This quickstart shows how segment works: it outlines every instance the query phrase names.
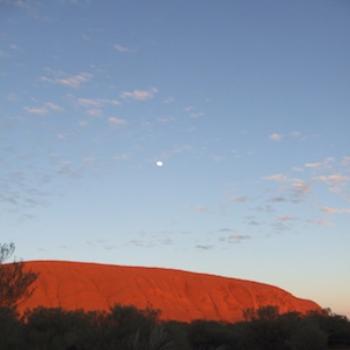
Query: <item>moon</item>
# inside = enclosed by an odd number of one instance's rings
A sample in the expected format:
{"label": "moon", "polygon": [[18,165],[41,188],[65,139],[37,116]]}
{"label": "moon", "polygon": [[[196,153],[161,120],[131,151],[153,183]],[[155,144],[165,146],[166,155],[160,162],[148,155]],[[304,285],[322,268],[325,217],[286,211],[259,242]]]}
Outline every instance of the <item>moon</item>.
{"label": "moon", "polygon": [[156,161],[156,165],[157,167],[161,167],[165,164],[163,162],[159,160],[160,161]]}

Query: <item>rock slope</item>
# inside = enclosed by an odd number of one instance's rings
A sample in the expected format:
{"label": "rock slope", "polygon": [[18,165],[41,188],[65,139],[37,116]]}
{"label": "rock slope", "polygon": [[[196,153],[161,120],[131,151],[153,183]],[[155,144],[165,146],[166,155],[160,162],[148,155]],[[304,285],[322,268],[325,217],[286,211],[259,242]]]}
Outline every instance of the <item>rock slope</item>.
{"label": "rock slope", "polygon": [[313,310],[320,310],[319,306],[314,302],[298,298],[283,290],[273,286],[255,282],[218,276],[169,269],[119,266],[89,263],[54,261],[34,261],[25,263],[25,268],[39,273],[39,277],[35,284],[35,290],[32,297],[19,305],[20,312],[40,306],[49,307],[61,307],[68,310],[80,309],[89,310],[107,310],[115,304],[128,305],[133,305],[140,309],[148,307],[160,310],[160,319],[186,321],[200,319],[230,321],[237,321],[243,319],[243,311],[248,308],[257,308],[268,305],[276,305],[282,313],[293,311],[304,313]]}

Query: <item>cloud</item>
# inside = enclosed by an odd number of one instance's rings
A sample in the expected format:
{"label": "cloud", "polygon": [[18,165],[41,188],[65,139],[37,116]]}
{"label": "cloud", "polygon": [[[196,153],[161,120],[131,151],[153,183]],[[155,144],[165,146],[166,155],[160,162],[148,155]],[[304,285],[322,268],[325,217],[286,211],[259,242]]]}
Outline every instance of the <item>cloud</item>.
{"label": "cloud", "polygon": [[120,103],[118,100],[114,99],[91,98],[78,98],[77,101],[80,106],[87,108],[101,108],[106,105],[112,105],[117,106],[115,105],[120,105]]}
{"label": "cloud", "polygon": [[220,241],[225,243],[234,244],[239,243],[245,240],[251,239],[251,236],[247,235],[244,235],[236,233],[235,234],[227,235],[229,236],[222,237],[219,239]]}
{"label": "cloud", "polygon": [[174,117],[170,116],[162,116],[158,118],[157,121],[162,124],[167,124],[175,122],[177,120]]}
{"label": "cloud", "polygon": [[292,185],[292,189],[296,195],[302,195],[307,193],[311,191],[311,186],[307,184],[304,180],[298,179],[293,179],[292,182],[291,187]]}
{"label": "cloud", "polygon": [[189,113],[189,117],[193,119],[197,119],[202,117],[206,114],[200,111],[197,111],[195,107],[191,105],[188,106],[187,105],[184,109],[185,112]]}
{"label": "cloud", "polygon": [[52,102],[46,102],[45,105],[47,108],[53,111],[62,111],[63,109],[63,108]]}
{"label": "cloud", "polygon": [[286,179],[288,179],[286,175],[282,174],[275,174],[265,177],[264,178],[265,180],[277,182],[283,182],[288,180]]}
{"label": "cloud", "polygon": [[124,99],[132,99],[137,101],[141,101],[143,102],[148,100],[153,99],[158,92],[158,89],[156,88],[150,88],[152,89],[144,90],[138,90],[138,89],[131,91],[126,91],[121,94],[121,97]]}
{"label": "cloud", "polygon": [[163,100],[163,103],[168,104],[173,103],[175,100],[175,98],[171,96]]}
{"label": "cloud", "polygon": [[114,44],[113,47],[117,52],[122,53],[127,53],[131,51],[128,47],[118,44]]}
{"label": "cloud", "polygon": [[251,220],[248,220],[247,224],[251,226],[259,226],[262,224],[258,221],[253,219],[249,219]]}
{"label": "cloud", "polygon": [[196,207],[194,209],[195,212],[200,213],[206,213],[210,210],[206,207],[200,206]]}
{"label": "cloud", "polygon": [[118,100],[114,99],[91,98],[83,98],[81,97],[77,99],[77,101],[78,105],[84,108],[85,108],[86,113],[90,116],[94,117],[98,117],[102,115],[103,111],[103,109],[106,105],[110,105],[115,106],[120,105],[120,102]]}
{"label": "cloud", "polygon": [[197,249],[204,250],[209,250],[214,248],[214,246],[209,244],[198,244],[194,247]]}
{"label": "cloud", "polygon": [[27,0],[0,0],[0,5],[9,5],[20,8],[28,9],[29,7],[29,1]]}
{"label": "cloud", "polygon": [[301,179],[297,178],[290,178],[283,174],[273,174],[275,175],[268,176],[263,179],[275,182],[280,184],[278,189],[279,193],[268,200],[270,202],[291,202],[296,203],[301,201],[305,195],[311,192],[311,185],[305,181]]}
{"label": "cloud", "polygon": [[291,137],[295,139],[299,139],[303,138],[303,134],[299,131],[294,131],[289,134],[290,136]]}
{"label": "cloud", "polygon": [[350,208],[340,208],[328,207],[324,207],[320,209],[327,214],[350,214]]}
{"label": "cloud", "polygon": [[295,221],[296,219],[297,218],[288,215],[285,215],[277,217],[277,220],[281,222],[286,222]]}
{"label": "cloud", "polygon": [[73,88],[78,88],[83,84],[89,81],[92,77],[93,76],[89,73],[78,73],[80,74],[68,76],[64,78],[58,79],[56,79],[56,83],[61,85],[66,86]]}
{"label": "cloud", "polygon": [[[49,73],[55,77],[45,76],[43,76],[39,79],[42,81],[50,82],[55,84],[64,86],[77,89],[81,87],[81,86],[91,80],[93,76],[91,73],[83,72],[73,75],[68,75],[59,73],[59,74],[49,69]],[[63,75],[63,77],[57,77],[57,75]]]}
{"label": "cloud", "polygon": [[246,196],[239,196],[232,198],[232,202],[239,203],[246,203],[248,201],[248,197]]}
{"label": "cloud", "polygon": [[54,103],[49,101],[44,104],[40,106],[32,107],[25,107],[24,110],[29,113],[31,114],[38,115],[42,115],[40,116],[47,115],[50,111],[55,112],[59,112],[63,110],[63,108],[58,105]]}
{"label": "cloud", "polygon": [[272,198],[268,201],[279,203],[286,202],[287,200],[287,198],[282,196],[277,196]]}
{"label": "cloud", "polygon": [[81,106],[90,108],[91,107],[95,107],[97,108],[102,106],[101,101],[97,99],[85,98],[78,98],[78,102]]}
{"label": "cloud", "polygon": [[[0,208],[2,213],[10,213],[18,216],[19,219],[27,219],[32,216],[32,211],[39,207],[43,207],[47,205],[47,199],[49,194],[44,190],[45,184],[42,180],[43,175],[35,178],[35,179],[28,173],[27,169],[22,170],[18,168],[17,170],[6,172],[6,167],[2,167],[5,169],[0,176]],[[18,165],[24,161],[28,161],[29,159],[15,157],[14,159],[21,159]]]}
{"label": "cloud", "polygon": [[229,228],[222,228],[218,230],[220,231],[218,232],[223,232],[223,233],[235,231],[233,229]]}
{"label": "cloud", "polygon": [[191,114],[190,112],[190,117],[194,119],[197,119],[204,116],[206,114],[202,112],[192,112]]}
{"label": "cloud", "polygon": [[312,168],[314,169],[322,167],[323,163],[321,162],[311,162],[309,163],[305,163],[304,166],[306,168]]}
{"label": "cloud", "polygon": [[31,114],[40,115],[46,115],[48,113],[48,109],[44,106],[39,106],[41,107],[25,107],[24,110],[29,113]]}
{"label": "cloud", "polygon": [[125,119],[118,117],[109,117],[108,119],[108,123],[113,126],[125,126],[127,123]]}
{"label": "cloud", "polygon": [[275,132],[269,135],[270,140],[277,142],[281,141],[284,137],[282,134]]}
{"label": "cloud", "polygon": [[331,175],[323,175],[315,177],[314,178],[314,179],[327,184],[328,185],[332,187],[335,187],[343,184],[349,181],[350,180],[349,176],[347,176],[340,174],[333,174]]}
{"label": "cloud", "polygon": [[329,157],[322,160],[315,162],[308,162],[304,164],[304,168],[309,169],[314,169],[327,168],[331,168],[332,164],[333,162],[334,164],[335,159],[331,157]]}
{"label": "cloud", "polygon": [[325,227],[330,225],[331,224],[328,220],[320,219],[308,219],[310,220],[306,220],[306,223],[315,225],[319,226],[323,226]]}
{"label": "cloud", "polygon": [[103,111],[100,109],[93,109],[95,108],[86,110],[86,113],[91,116],[93,117],[97,117],[101,116]]}

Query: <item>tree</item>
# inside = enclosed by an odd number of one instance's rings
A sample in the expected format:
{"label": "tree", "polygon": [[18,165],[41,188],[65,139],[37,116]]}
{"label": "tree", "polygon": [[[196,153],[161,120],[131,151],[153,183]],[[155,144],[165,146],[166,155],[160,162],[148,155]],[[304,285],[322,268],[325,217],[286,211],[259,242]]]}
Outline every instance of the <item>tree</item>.
{"label": "tree", "polygon": [[311,323],[306,321],[302,322],[301,326],[296,330],[288,342],[290,349],[295,350],[328,350],[327,341],[327,334],[320,329],[317,325]]}
{"label": "tree", "polygon": [[33,290],[32,285],[39,275],[31,271],[25,271],[23,262],[14,260],[12,263],[3,264],[12,256],[15,250],[15,246],[12,242],[8,244],[0,244],[0,307],[16,308],[19,302],[27,298],[32,294]]}

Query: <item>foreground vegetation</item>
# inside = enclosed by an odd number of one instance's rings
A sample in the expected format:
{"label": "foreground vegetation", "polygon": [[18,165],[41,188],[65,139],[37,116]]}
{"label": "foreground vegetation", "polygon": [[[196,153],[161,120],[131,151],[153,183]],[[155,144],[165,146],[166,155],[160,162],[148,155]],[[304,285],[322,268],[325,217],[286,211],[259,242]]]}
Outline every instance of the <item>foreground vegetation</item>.
{"label": "foreground vegetation", "polygon": [[108,312],[65,311],[61,309],[51,309],[39,308],[29,312],[20,317],[16,313],[14,308],[0,308],[0,349],[53,350],[107,350],[111,349],[132,350],[171,350],[175,349],[188,350],[194,349],[199,350],[320,350],[332,348],[345,348],[350,347],[350,322],[347,318],[327,312],[321,314],[313,313],[304,316],[294,313],[279,315],[275,307],[266,307],[254,312],[246,312],[247,321],[232,324],[219,322],[198,320],[188,324],[172,321],[160,321],[157,312],[153,310],[138,310],[131,306],[116,306]]}
{"label": "foreground vegetation", "polygon": [[244,314],[245,322],[229,323],[199,320],[188,323],[172,321],[160,321],[158,312],[154,310],[138,310],[132,306],[116,306],[107,312],[66,311],[58,308],[52,309],[38,308],[19,316],[16,311],[18,304],[29,297],[33,291],[33,285],[38,275],[30,271],[25,271],[23,263],[15,261],[11,264],[2,264],[14,253],[15,245],[11,244],[0,244],[0,350],[132,350],[324,350],[329,349],[350,350],[350,321],[346,318],[327,311],[320,313],[311,313],[305,316],[295,313],[279,315],[278,310],[271,306],[265,307],[258,310],[246,310]]}

